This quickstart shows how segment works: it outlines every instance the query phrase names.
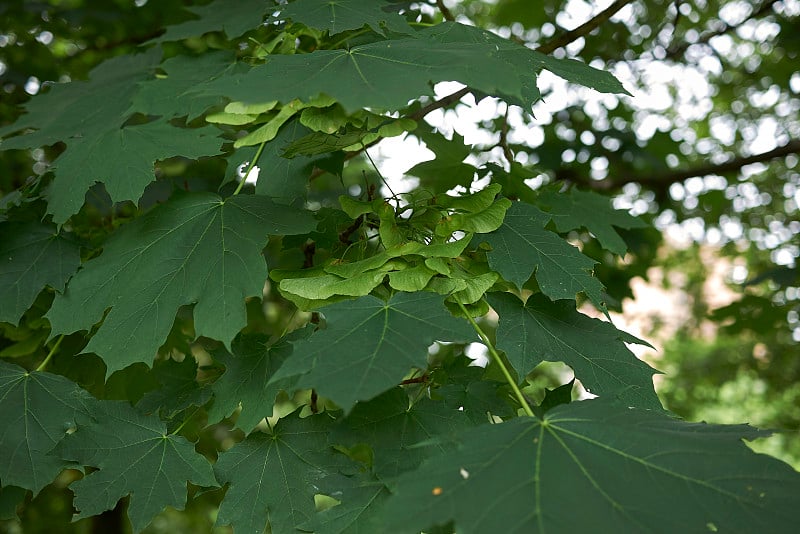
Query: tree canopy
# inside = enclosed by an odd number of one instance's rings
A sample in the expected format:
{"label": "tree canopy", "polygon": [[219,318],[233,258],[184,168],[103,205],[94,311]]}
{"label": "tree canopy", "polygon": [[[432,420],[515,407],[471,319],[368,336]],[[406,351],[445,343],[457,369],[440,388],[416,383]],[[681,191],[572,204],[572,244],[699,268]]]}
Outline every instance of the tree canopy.
{"label": "tree canopy", "polygon": [[[800,86],[797,0],[617,0],[596,5],[581,1],[214,0],[15,2],[0,5],[0,428],[0,518],[42,530],[210,531],[213,524],[240,532],[413,532],[558,531],[603,526],[610,531],[787,531],[799,521],[800,476],[789,464],[751,451],[743,442],[790,430],[766,450],[799,466],[800,239]],[[630,351],[649,344],[612,323],[640,277],[679,287],[689,297],[688,316],[677,330],[652,328],[666,349],[645,364]],[[393,170],[384,150],[399,139],[426,147],[434,156]],[[724,262],[725,300],[710,294],[708,263]],[[470,363],[481,349],[490,361],[484,368]]]}

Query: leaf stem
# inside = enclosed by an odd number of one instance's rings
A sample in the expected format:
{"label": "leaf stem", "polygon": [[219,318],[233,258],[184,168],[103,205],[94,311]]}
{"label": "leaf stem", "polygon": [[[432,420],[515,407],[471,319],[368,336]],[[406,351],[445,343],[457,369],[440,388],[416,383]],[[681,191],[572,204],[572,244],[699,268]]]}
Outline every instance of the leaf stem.
{"label": "leaf stem", "polygon": [[495,362],[497,363],[508,383],[511,387],[522,408],[528,416],[533,417],[535,416],[531,408],[496,349],[486,334],[472,317],[464,305],[460,300],[456,300],[456,302],[472,326],[488,349]]}
{"label": "leaf stem", "polygon": [[61,343],[65,336],[66,335],[62,334],[51,348],[47,356],[42,362],[36,369],[36,371],[43,371],[49,363],[52,358],[57,351]]}
{"label": "leaf stem", "polygon": [[247,169],[239,184],[233,193],[234,196],[238,194],[241,190],[246,182],[247,178],[259,159],[266,143],[264,140],[260,145],[253,159],[249,164]]}

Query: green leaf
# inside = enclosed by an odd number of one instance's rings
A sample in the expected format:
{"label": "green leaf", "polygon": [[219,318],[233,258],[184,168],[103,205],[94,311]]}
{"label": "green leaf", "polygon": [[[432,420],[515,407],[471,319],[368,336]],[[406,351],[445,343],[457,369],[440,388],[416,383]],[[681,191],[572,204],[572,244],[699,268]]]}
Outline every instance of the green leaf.
{"label": "green leaf", "polygon": [[137,82],[149,78],[160,61],[161,55],[160,50],[154,48],[143,54],[119,56],[105,61],[91,71],[90,80],[53,84],[49,91],[36,96],[24,106],[28,113],[12,124],[0,129],[0,136],[4,137],[11,133],[31,128],[37,131],[1,141],[0,149],[33,148],[54,143],[75,137],[92,138],[102,137],[103,133],[120,127],[126,119],[131,101],[137,90]]}
{"label": "green leaf", "polygon": [[211,389],[201,387],[197,380],[198,363],[191,355],[187,355],[181,363],[170,358],[153,367],[153,373],[161,387],[145,394],[136,405],[137,409],[144,413],[157,413],[166,419],[172,419],[180,412],[192,406],[203,406],[211,396]]}
{"label": "green leaf", "polygon": [[620,256],[625,256],[628,247],[613,227],[629,229],[647,227],[646,223],[622,210],[616,210],[612,208],[609,198],[592,192],[583,192],[573,188],[568,194],[562,193],[544,192],[541,196],[541,202],[548,207],[551,217],[559,232],[563,232],[584,227],[594,234],[604,248]]}
{"label": "green leaf", "polygon": [[[411,406],[406,390],[397,386],[366,403],[358,403],[351,413],[335,428],[330,437],[330,443],[352,446],[361,443],[369,444],[373,451],[373,470],[382,479],[394,477],[403,472],[416,467],[434,451],[446,452],[451,446],[449,440],[459,431],[473,425],[464,413],[441,402],[423,398]],[[424,442],[429,442],[424,446],[419,446]],[[443,438],[440,442],[435,438]]]}
{"label": "green leaf", "polygon": [[310,54],[272,55],[266,64],[255,66],[245,73],[203,83],[196,87],[197,94],[208,96],[221,95],[236,101],[251,102],[263,101],[265,95],[285,103],[297,98],[305,101],[322,94],[335,98],[349,112],[368,107],[392,110],[405,108],[409,101],[424,95],[433,95],[431,82],[456,80],[489,94],[503,94],[522,103],[522,87],[517,74],[509,70],[507,62],[500,58],[494,46],[466,43],[441,44],[431,39],[417,37],[369,43],[338,50],[318,50]]}
{"label": "green leaf", "polygon": [[300,530],[322,534],[372,534],[380,531],[379,512],[388,495],[388,489],[382,482],[364,475],[357,475],[350,478],[340,476],[323,479],[319,490],[335,495],[342,502],[333,507],[315,514],[312,518],[298,526]]}
{"label": "green leaf", "polygon": [[178,196],[119,229],[104,246],[103,254],[89,261],[72,279],[63,295],[58,295],[46,317],[51,321],[54,334],[88,330],[111,308],[100,327],[83,351],[97,353],[107,364],[107,374],[137,362],[150,363],[158,348],[166,338],[179,306],[194,303],[195,333],[229,343],[246,323],[244,300],[249,297],[261,297],[268,269],[261,253],[269,234],[304,233],[314,228],[315,223],[308,213],[274,203],[264,196],[240,195],[223,201],[217,194],[195,193]]}
{"label": "green leaf", "polygon": [[502,394],[504,383],[495,381],[486,376],[486,368],[472,365],[472,360],[461,354],[449,365],[445,365],[437,372],[444,373],[446,382],[434,390],[435,398],[442,398],[449,407],[462,411],[473,424],[480,424],[492,421],[489,416],[510,417],[516,414],[508,401],[507,396]]}
{"label": "green leaf", "polygon": [[655,372],[650,366],[635,357],[624,343],[646,344],[637,338],[616,329],[611,323],[588,317],[577,311],[573,301],[562,301],[552,302],[541,294],[531,295],[525,304],[511,293],[493,293],[488,296],[488,301],[500,317],[497,333],[497,347],[505,352],[510,362],[522,378],[543,361],[562,361],[571,367],[588,391],[601,396],[614,396],[631,405],[651,409],[662,409],[654,390],[652,376]]}
{"label": "green leaf", "polygon": [[471,147],[464,144],[464,137],[454,132],[451,141],[438,132],[414,131],[414,136],[423,141],[428,149],[434,152],[434,159],[418,163],[409,169],[406,174],[420,178],[420,185],[444,190],[452,188],[458,185],[468,187],[472,182],[477,169],[472,165],[463,162],[471,152]]}
{"label": "green leaf", "polygon": [[238,532],[262,532],[268,522],[273,532],[291,532],[302,523],[312,518],[315,512],[314,496],[317,492],[318,480],[347,464],[345,456],[335,454],[327,444],[327,437],[333,421],[325,415],[317,415],[302,419],[293,414],[280,420],[270,434],[255,431],[242,442],[220,455],[214,470],[220,482],[231,485],[220,507],[217,519],[217,525],[230,525]]}
{"label": "green leaf", "polygon": [[151,42],[163,42],[179,40],[191,37],[199,36],[212,31],[224,31],[228,38],[235,38],[250,30],[260,26],[267,10],[275,3],[271,0],[216,0],[206,5],[187,7],[187,10],[198,16],[197,20],[190,20],[176,25],[168,26],[166,32]]}
{"label": "green leaf", "polygon": [[238,338],[233,342],[232,353],[223,349],[212,352],[213,358],[225,366],[225,373],[211,386],[215,399],[208,413],[208,421],[215,422],[231,415],[241,403],[241,411],[236,421],[236,426],[248,433],[263,419],[272,415],[276,396],[282,387],[282,383],[268,383],[271,377],[293,351],[291,341],[304,338],[311,334],[311,328],[296,331],[272,345],[268,345],[266,336],[258,335],[246,335]]}
{"label": "green leaf", "polygon": [[330,134],[322,132],[313,132],[293,142],[287,146],[283,153],[283,157],[289,158],[293,158],[299,155],[303,155],[310,156],[343,150],[354,145],[359,145],[363,146],[362,140],[371,132],[359,129]]}
{"label": "green leaf", "polygon": [[235,63],[235,55],[228,51],[216,51],[197,56],[189,56],[177,55],[166,60],[158,67],[165,74],[139,82],[138,89],[131,99],[131,111],[148,115],[156,115],[169,118],[186,116],[189,121],[195,119],[209,108],[223,103],[219,96],[199,97],[190,91],[196,84],[232,74],[240,70]]}
{"label": "green leaf", "polygon": [[431,270],[423,263],[398,271],[393,272],[389,274],[389,286],[398,291],[411,292],[423,290],[429,282],[432,277],[437,274],[436,271]]}
{"label": "green leaf", "polygon": [[610,72],[597,69],[574,59],[561,59],[535,51],[513,41],[499,36],[486,30],[453,22],[444,22],[426,29],[422,33],[439,42],[449,44],[475,44],[495,48],[497,57],[507,62],[509,70],[518,74],[525,98],[525,104],[532,103],[539,99],[540,95],[536,85],[536,76],[542,70],[546,70],[568,81],[606,93],[629,94],[618,80]]}
{"label": "green leaf", "polygon": [[109,130],[96,137],[66,140],[67,149],[54,163],[55,176],[48,193],[48,206],[55,222],[60,224],[79,211],[84,202],[86,191],[96,182],[102,182],[114,202],[126,200],[138,201],[147,185],[156,179],[153,166],[156,161],[175,156],[195,158],[220,154],[221,139],[216,135],[220,132],[212,126],[188,130],[174,127],[163,120],[142,125]]}
{"label": "green leaf", "polygon": [[489,265],[506,279],[521,289],[534,272],[541,291],[553,300],[574,299],[577,292],[584,292],[599,309],[604,310],[602,291],[603,285],[591,274],[595,262],[554,233],[543,228],[551,220],[549,215],[526,203],[516,202],[508,209],[503,224],[497,231],[479,236],[476,240],[488,242],[493,248],[488,254]]}
{"label": "green leaf", "polygon": [[386,12],[385,8],[391,8],[393,4],[380,0],[296,0],[285,6],[281,6],[278,18],[291,20],[316,29],[328,31],[331,36],[345,31],[358,29],[368,25],[375,32],[385,36],[383,29],[384,26],[392,31],[400,33],[413,33],[413,29],[408,24],[404,18],[395,13]]}
{"label": "green leaf", "polygon": [[365,296],[356,300],[333,304],[323,309],[328,327],[316,333],[307,340],[297,343],[293,354],[271,381],[293,376],[297,377],[295,388],[315,388],[319,394],[334,401],[346,411],[351,410],[357,401],[367,400],[398,384],[411,368],[425,368],[427,364],[427,348],[434,340],[451,341],[472,341],[476,336],[466,321],[452,317],[442,303],[442,297],[431,293],[398,293],[386,302],[372,296]]}
{"label": "green leaf", "polygon": [[72,235],[65,232],[59,233],[54,226],[35,222],[0,222],[0,300],[3,304],[0,308],[0,322],[8,322],[16,325],[25,311],[30,307],[43,288],[47,286],[59,291],[63,290],[68,279],[73,275],[80,265],[80,250]]}
{"label": "green leaf", "polygon": [[544,421],[534,418],[521,418],[468,431],[461,437],[459,449],[430,459],[418,469],[401,476],[385,509],[385,532],[416,533],[429,526],[455,520],[457,530],[464,533],[592,532],[601,527],[607,532],[792,532],[800,520],[797,504],[800,494],[800,475],[787,465],[770,457],[753,453],[741,441],[766,434],[746,426],[722,426],[682,422],[659,413],[593,400],[560,406],[547,413]]}
{"label": "green leaf", "polygon": [[186,502],[187,481],[199,486],[218,487],[209,461],[195,451],[194,445],[181,436],[167,435],[165,425],[155,416],[142,415],[125,402],[105,401],[99,404],[97,421],[71,434],[60,443],[55,451],[61,456],[99,469],[70,485],[75,494],[75,507],[79,510],[76,519],[92,516],[114,508],[120,498],[130,495],[128,513],[135,532],[140,532],[151,521],[153,517],[167,506],[182,510]]}
{"label": "green leaf", "polygon": [[66,435],[77,427],[88,423],[96,412],[96,401],[90,394],[65,377],[44,372],[28,372],[24,368],[0,360],[0,476],[3,486],[17,486],[32,490],[35,495],[65,468],[74,466],[74,464],[49,453]]}

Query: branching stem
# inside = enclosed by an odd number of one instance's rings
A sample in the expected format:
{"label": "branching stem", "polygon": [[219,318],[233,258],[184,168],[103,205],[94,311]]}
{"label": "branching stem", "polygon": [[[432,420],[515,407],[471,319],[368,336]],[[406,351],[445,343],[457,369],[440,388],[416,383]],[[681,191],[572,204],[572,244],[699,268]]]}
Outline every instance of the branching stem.
{"label": "branching stem", "polygon": [[63,333],[56,341],[54,345],[51,348],[47,356],[42,362],[36,369],[36,371],[43,371],[49,363],[52,358],[57,351],[61,343],[65,336]]}
{"label": "branching stem", "polygon": [[493,359],[500,369],[514,393],[522,408],[528,416],[533,417],[535,416],[529,404],[497,351],[486,334],[472,317],[464,305],[464,304],[457,300],[456,302],[471,325],[478,334],[482,341],[487,347]]}

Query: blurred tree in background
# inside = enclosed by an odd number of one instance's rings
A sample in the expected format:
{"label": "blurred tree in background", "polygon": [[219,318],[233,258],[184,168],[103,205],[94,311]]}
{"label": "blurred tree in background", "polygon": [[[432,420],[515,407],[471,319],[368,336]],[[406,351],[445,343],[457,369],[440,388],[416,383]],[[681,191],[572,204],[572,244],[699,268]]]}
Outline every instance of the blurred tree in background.
{"label": "blurred tree in background", "polygon": [[[800,468],[800,215],[800,70],[800,0],[617,0],[612,2],[501,0],[403,2],[408,19],[421,23],[450,19],[488,29],[556,57],[574,57],[618,76],[633,97],[599,94],[544,74],[539,79],[543,100],[528,114],[499,103],[471,126],[459,123],[457,134],[481,130],[487,134],[465,142],[447,125],[457,111],[476,104],[469,88],[458,89],[432,113],[418,115],[447,135],[443,138],[422,123],[412,135],[454,155],[440,164],[465,176],[466,184],[489,169],[507,196],[524,199],[534,190],[569,186],[613,196],[615,206],[641,216],[653,227],[621,231],[630,251],[622,260],[601,249],[588,233],[573,230],[569,238],[597,261],[596,275],[607,287],[609,308],[621,312],[632,295],[632,280],[639,278],[681,293],[686,316],[676,330],[660,323],[672,310],[651,318],[652,331],[641,333],[664,348],[649,360],[668,375],[658,387],[667,408],[690,420],[741,422],[788,431],[760,447]],[[15,122],[28,98],[46,89],[47,82],[85,79],[94,66],[160,36],[167,24],[188,29],[208,5],[232,24],[257,2],[212,2],[95,0],[5,1],[0,4],[0,128]],[[52,161],[66,148],[61,142],[42,149],[0,151],[0,211],[21,201],[20,194],[40,187]],[[0,357],[41,360],[48,331],[42,314],[49,304],[37,302],[19,327],[0,322]],[[72,515],[67,474],[25,506],[21,518],[27,532],[50,532]],[[140,398],[155,387],[152,376],[138,368],[124,381],[103,383],[102,371],[62,371],[92,391],[102,389],[106,398]],[[192,514],[164,513],[149,526],[151,532],[196,532],[211,529],[215,491],[192,500]],[[216,30],[194,36],[189,28],[187,39],[164,42],[165,56],[252,47],[247,33],[235,40]],[[110,230],[130,218],[135,206],[111,208],[103,190],[92,189],[94,212],[82,212],[80,217],[102,219]],[[339,194],[337,177],[320,175],[310,201],[322,202]],[[358,185],[364,176],[380,184],[368,161],[350,163],[343,184]],[[195,166],[187,189],[225,171],[211,164]],[[435,179],[436,170],[421,164],[404,171],[422,184]],[[103,532],[103,522],[86,520],[73,524],[74,532]],[[162,177],[180,179],[180,162],[158,168]],[[285,320],[276,313],[257,319],[276,325]],[[724,265],[716,274],[717,285],[708,285],[713,264]],[[0,508],[0,517],[10,519],[14,509]],[[80,236],[96,244],[105,234]],[[19,523],[9,519],[1,528],[19,529]],[[316,38],[311,30],[297,41]],[[252,309],[251,324],[261,311]],[[139,371],[141,381],[130,380]]]}

